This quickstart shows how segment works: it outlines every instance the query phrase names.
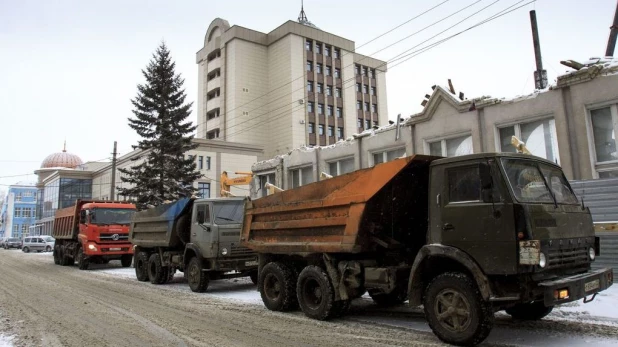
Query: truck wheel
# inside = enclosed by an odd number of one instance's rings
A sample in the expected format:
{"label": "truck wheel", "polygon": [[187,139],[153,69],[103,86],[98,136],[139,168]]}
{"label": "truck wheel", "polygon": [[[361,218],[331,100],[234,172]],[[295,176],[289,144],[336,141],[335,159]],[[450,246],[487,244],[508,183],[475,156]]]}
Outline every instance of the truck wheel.
{"label": "truck wheel", "polygon": [[467,275],[460,273],[444,273],[433,279],[426,289],[423,300],[425,316],[432,330],[439,339],[447,343],[463,346],[471,346],[479,344],[488,336],[493,326],[494,317],[491,305],[483,300],[475,283]]}
{"label": "truck wheel", "polygon": [[83,247],[79,247],[77,253],[77,263],[80,270],[87,270],[89,266],[89,261],[86,257],[83,251]]}
{"label": "truck wheel", "polygon": [[379,306],[386,307],[399,305],[403,303],[407,300],[407,293],[403,289],[395,288],[392,292],[388,293],[384,293],[383,291],[374,289],[370,289],[368,292],[373,301]]}
{"label": "truck wheel", "polygon": [[287,311],[294,310],[298,304],[296,293],[296,272],[289,267],[279,262],[270,262],[264,266],[259,273],[258,286],[263,303],[269,310],[276,311]]}
{"label": "truck wheel", "polygon": [[249,276],[251,280],[254,285],[257,285],[258,281],[258,270],[254,270],[249,273]]}
{"label": "truck wheel", "polygon": [[518,304],[513,307],[506,309],[506,313],[512,316],[512,318],[522,320],[539,320],[543,318],[552,312],[554,306],[546,307],[542,301],[536,301],[538,302],[526,303]]}
{"label": "truck wheel", "polygon": [[133,255],[127,254],[121,256],[121,263],[122,267],[130,267],[132,263],[133,259]]}
{"label": "truck wheel", "polygon": [[55,246],[53,250],[53,254],[54,264],[59,265],[60,265],[60,258],[58,252],[59,254],[59,246]]}
{"label": "truck wheel", "polygon": [[148,267],[148,261],[149,257],[147,252],[141,251],[136,254],[135,259],[135,270],[136,276],[138,281],[144,282],[149,280]]}
{"label": "truck wheel", "polygon": [[75,259],[69,255],[69,252],[65,249],[63,253],[65,260],[65,266],[73,266],[75,262]]}
{"label": "truck wheel", "polygon": [[22,251],[26,253],[29,253],[30,251],[28,247],[23,247]]}
{"label": "truck wheel", "polygon": [[155,253],[150,256],[148,263],[148,271],[149,279],[152,284],[163,284],[167,282],[168,276],[168,268],[163,266],[159,254]]}
{"label": "truck wheel", "polygon": [[197,257],[193,257],[189,262],[186,273],[188,282],[191,290],[195,292],[201,293],[206,291],[208,287],[209,283],[209,278],[208,273],[202,271],[201,261]]}
{"label": "truck wheel", "polygon": [[311,318],[321,320],[325,320],[332,317],[339,305],[335,305],[335,296],[333,287],[328,276],[324,270],[317,266],[308,266],[303,269],[299,275],[297,283],[297,295],[299,304],[301,309],[305,315]]}
{"label": "truck wheel", "polygon": [[63,266],[67,266],[66,259],[64,256],[64,248],[63,246],[59,246],[58,251],[59,265]]}

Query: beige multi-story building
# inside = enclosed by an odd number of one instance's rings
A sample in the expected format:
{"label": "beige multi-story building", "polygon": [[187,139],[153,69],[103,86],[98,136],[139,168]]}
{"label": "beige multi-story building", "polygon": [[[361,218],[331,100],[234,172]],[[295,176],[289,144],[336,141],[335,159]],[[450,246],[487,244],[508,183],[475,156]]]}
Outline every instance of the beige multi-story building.
{"label": "beige multi-story building", "polygon": [[197,54],[196,61],[199,66],[198,109],[197,137],[254,144],[264,146],[264,158],[286,153],[299,146],[321,146],[333,144],[363,130],[388,123],[385,75],[388,67],[385,62],[355,53],[355,42],[318,29],[305,19],[303,11],[298,22],[288,21],[267,34],[236,25],[232,26],[225,20],[217,18],[210,24],[205,37],[204,46]]}

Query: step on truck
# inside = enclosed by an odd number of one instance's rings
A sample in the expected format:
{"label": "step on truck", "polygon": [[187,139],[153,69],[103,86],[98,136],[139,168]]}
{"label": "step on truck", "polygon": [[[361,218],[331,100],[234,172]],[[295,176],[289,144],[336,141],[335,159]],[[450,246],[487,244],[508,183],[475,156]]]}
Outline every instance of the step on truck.
{"label": "step on truck", "polygon": [[123,267],[131,266],[133,255],[132,246],[128,239],[130,221],[136,209],[135,205],[127,202],[102,200],[77,200],[74,206],[56,210],[52,235],[55,239],[53,255],[55,265],[70,266],[77,262],[80,270],[87,270],[91,264],[105,264],[112,260],[120,260]]}
{"label": "step on truck", "polygon": [[187,279],[191,290],[195,292],[205,292],[211,280],[249,276],[255,285],[257,281],[257,254],[247,248],[240,245],[240,233],[244,207],[244,198],[195,199],[186,198],[135,213],[130,227],[130,240],[135,249],[135,271],[138,281],[149,281],[154,284],[164,284],[172,279],[176,270],[182,271]]}
{"label": "step on truck", "polygon": [[367,293],[377,305],[396,305],[408,300],[410,306],[422,306],[430,327],[441,340],[451,344],[467,346],[481,343],[491,332],[495,311],[504,310],[517,320],[538,320],[549,314],[554,306],[581,299],[587,302],[613,283],[613,270],[608,268],[592,270],[590,265],[599,254],[599,240],[594,233],[590,212],[575,196],[560,167],[549,161],[534,156],[508,153],[483,153],[449,158],[416,155],[400,159],[246,202],[241,243],[259,253],[258,288],[265,307],[276,312],[300,308],[306,316],[321,320],[340,316],[350,307],[350,301]]}

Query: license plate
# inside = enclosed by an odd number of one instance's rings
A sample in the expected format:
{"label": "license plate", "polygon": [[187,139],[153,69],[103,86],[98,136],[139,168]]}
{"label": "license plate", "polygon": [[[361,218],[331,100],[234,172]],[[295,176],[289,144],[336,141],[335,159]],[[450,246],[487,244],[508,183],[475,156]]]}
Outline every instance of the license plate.
{"label": "license plate", "polygon": [[111,248],[108,250],[113,251],[119,251],[122,249],[120,248]]}
{"label": "license plate", "polygon": [[258,264],[258,262],[256,261],[247,261],[246,263],[245,261],[245,266],[257,266]]}
{"label": "license plate", "polygon": [[600,283],[599,279],[598,279],[585,283],[585,292],[587,292],[596,289],[600,287]]}

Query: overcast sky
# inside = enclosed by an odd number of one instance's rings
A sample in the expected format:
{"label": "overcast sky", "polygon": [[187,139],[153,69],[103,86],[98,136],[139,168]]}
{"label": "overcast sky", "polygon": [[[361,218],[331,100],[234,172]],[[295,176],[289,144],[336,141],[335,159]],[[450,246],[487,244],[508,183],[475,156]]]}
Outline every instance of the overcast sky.
{"label": "overcast sky", "polygon": [[[197,93],[197,67],[194,54],[202,48],[206,30],[213,19],[220,17],[231,23],[267,33],[288,20],[297,20],[301,1],[282,0],[174,1],[165,0],[133,1],[58,1],[0,0],[0,190],[20,180],[35,181],[36,175],[13,177],[7,176],[32,173],[47,155],[61,151],[66,138],[68,151],[87,161],[109,158],[116,139],[120,154],[128,153],[139,138],[127,124],[127,118],[132,116],[130,99],[136,95],[136,85],[143,82],[141,71],[147,64],[159,43],[165,39],[184,81],[189,101],[196,101]],[[396,66],[399,61],[391,63],[386,76],[389,118],[394,120],[398,113],[408,116],[421,110],[420,102],[433,84],[445,85],[450,77],[457,91],[463,91],[468,98],[482,96],[511,97],[532,92],[534,88],[533,74],[535,64],[528,11],[536,8],[544,66],[552,83],[558,74],[570,70],[559,63],[567,59],[583,60],[604,54],[617,0],[539,0],[522,8],[455,37]],[[424,15],[367,45],[361,45],[446,0],[408,0],[356,1],[305,0],[305,11],[310,21],[323,30],[355,41],[360,53],[387,61],[405,51],[412,52],[467,28],[516,3],[525,4],[531,0],[450,0]],[[478,11],[479,13],[425,43],[421,43]],[[412,34],[470,5],[472,6],[417,34]],[[385,47],[410,35],[412,36],[389,48]],[[191,119],[197,121],[195,102]]]}

